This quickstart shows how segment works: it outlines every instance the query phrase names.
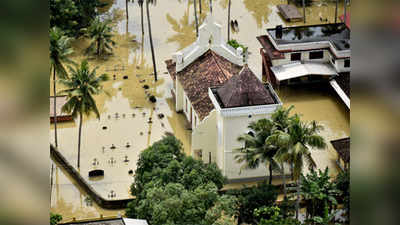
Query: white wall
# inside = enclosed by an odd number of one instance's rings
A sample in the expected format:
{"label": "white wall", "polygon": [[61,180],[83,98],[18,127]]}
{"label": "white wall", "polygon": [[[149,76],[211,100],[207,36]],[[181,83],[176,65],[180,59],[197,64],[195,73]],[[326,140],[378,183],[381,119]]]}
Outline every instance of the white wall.
{"label": "white wall", "polygon": [[308,51],[290,52],[284,53],[284,59],[278,59],[272,60],[272,65],[275,66],[287,64],[291,63],[296,61],[291,61],[291,54],[294,53],[301,53],[301,61],[308,62],[320,62],[331,63],[334,67],[338,73],[343,72],[350,72],[351,68],[352,67],[346,68],[344,66],[344,61],[349,58],[340,59],[336,59],[334,64],[333,65],[330,59],[335,58],[331,53],[330,51],[326,50],[322,50],[323,52],[323,58],[321,59],[311,59],[310,61],[309,56],[310,52],[315,51],[322,51],[320,50],[310,50],[312,51]]}
{"label": "white wall", "polygon": [[176,104],[175,108],[177,112],[183,110],[184,106],[184,93],[182,85],[180,83],[177,77],[176,82],[176,88],[175,92],[176,98]]}
{"label": "white wall", "polygon": [[217,136],[216,121],[217,113],[214,109],[204,120],[199,123],[196,128],[193,128],[192,135],[192,156],[195,150],[202,150],[202,158],[205,163],[208,163],[209,159],[209,152],[211,152],[212,162],[216,162],[217,158]]}

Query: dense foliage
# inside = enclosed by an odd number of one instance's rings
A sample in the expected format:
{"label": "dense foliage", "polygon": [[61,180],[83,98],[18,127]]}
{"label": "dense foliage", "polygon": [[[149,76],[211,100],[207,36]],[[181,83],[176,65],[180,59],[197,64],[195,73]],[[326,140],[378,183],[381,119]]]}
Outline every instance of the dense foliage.
{"label": "dense foliage", "polygon": [[282,213],[282,209],[277,206],[272,206],[270,207],[263,207],[254,211],[254,217],[258,220],[256,221],[261,221],[257,224],[264,225],[300,225],[301,223],[297,220],[293,218],[285,217]]}
{"label": "dense foliage", "polygon": [[301,180],[301,190],[300,194],[306,203],[307,214],[307,218],[312,218],[318,216],[322,218],[325,214],[326,209],[330,212],[337,203],[336,197],[341,193],[337,188],[335,183],[330,180],[329,172],[328,167],[323,171],[319,170],[318,171],[313,170],[305,176],[302,175]]}
{"label": "dense foliage", "polygon": [[100,0],[89,0],[91,1],[83,0],[49,0],[50,16],[50,27],[56,26],[60,28],[70,36],[78,36],[82,34],[81,29],[89,26],[92,20],[96,17],[98,13],[96,8],[105,6],[105,3],[101,3]]}
{"label": "dense foliage", "polygon": [[62,220],[62,216],[58,214],[54,214],[50,212],[50,225],[57,225],[59,221],[60,222]]}
{"label": "dense foliage", "polygon": [[235,190],[230,190],[226,193],[237,197],[239,201],[239,222],[254,223],[254,219],[253,215],[255,209],[260,208],[266,206],[270,206],[274,204],[277,198],[278,191],[276,187],[274,186],[263,183],[253,187],[246,187],[241,189]]}
{"label": "dense foliage", "polygon": [[347,212],[345,216],[346,216],[347,221],[349,221],[350,213],[350,172],[347,170],[339,173],[335,180],[335,181],[337,188],[338,189],[342,192],[340,194],[339,203],[343,204],[345,209]]}
{"label": "dense foliage", "polygon": [[182,147],[182,143],[173,136],[166,136],[141,153],[137,166],[134,183],[132,184],[131,191],[133,195],[136,195],[136,200],[129,203],[126,212],[127,217],[146,219],[151,225],[172,224],[214,224],[218,221],[222,224],[227,224],[235,216],[237,201],[234,196],[225,195],[221,195],[217,192],[224,184],[226,179],[222,175],[220,171],[215,164],[207,164],[184,155]]}
{"label": "dense foliage", "polygon": [[89,54],[94,53],[98,56],[102,55],[103,54],[110,54],[112,51],[113,46],[115,46],[115,42],[112,39],[113,35],[112,32],[112,28],[110,25],[111,21],[109,20],[102,21],[97,16],[97,18],[93,20],[89,27],[87,28],[81,29],[85,32],[85,36],[91,39],[91,43],[89,47],[87,48],[86,53]]}

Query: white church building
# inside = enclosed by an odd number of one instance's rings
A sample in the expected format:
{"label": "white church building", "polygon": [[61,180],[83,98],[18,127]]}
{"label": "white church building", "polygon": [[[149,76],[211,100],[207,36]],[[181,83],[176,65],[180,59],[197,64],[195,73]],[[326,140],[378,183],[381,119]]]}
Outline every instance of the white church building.
{"label": "white church building", "polygon": [[243,147],[244,143],[238,142],[237,138],[241,135],[249,132],[248,126],[250,122],[269,117],[282,103],[270,84],[263,84],[247,65],[241,48],[235,49],[228,45],[222,36],[222,27],[214,21],[213,16],[208,16],[205,21],[199,28],[199,36],[193,44],[184,49],[173,54],[172,59],[166,60],[167,68],[173,82],[171,90],[175,100],[175,110],[184,114],[191,125],[192,131],[192,155],[196,158],[201,159],[207,163],[215,162],[231,182],[247,180],[263,179],[268,173],[267,167],[263,166],[253,170],[241,170],[241,165],[234,160],[236,149]]}

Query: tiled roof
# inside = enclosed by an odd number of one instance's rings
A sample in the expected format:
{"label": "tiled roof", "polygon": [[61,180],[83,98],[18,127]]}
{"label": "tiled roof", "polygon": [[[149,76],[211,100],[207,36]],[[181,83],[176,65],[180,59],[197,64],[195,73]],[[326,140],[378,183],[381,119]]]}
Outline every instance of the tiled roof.
{"label": "tiled roof", "polygon": [[332,144],[335,149],[339,155],[342,160],[347,163],[351,162],[350,161],[350,139],[349,137],[347,138],[339,139],[331,141]]}
{"label": "tiled roof", "polygon": [[234,74],[238,74],[242,67],[231,62],[223,57],[218,55],[211,50],[209,50],[192,63],[181,71],[176,75],[190,101],[200,120],[202,120],[215,108],[208,96],[208,87],[220,86],[230,79]]}
{"label": "tiled roof", "polygon": [[238,107],[273,104],[275,103],[274,99],[271,94],[249,68],[246,64],[240,73],[234,76],[227,82],[221,87],[217,91],[218,95],[222,102],[224,108]]}

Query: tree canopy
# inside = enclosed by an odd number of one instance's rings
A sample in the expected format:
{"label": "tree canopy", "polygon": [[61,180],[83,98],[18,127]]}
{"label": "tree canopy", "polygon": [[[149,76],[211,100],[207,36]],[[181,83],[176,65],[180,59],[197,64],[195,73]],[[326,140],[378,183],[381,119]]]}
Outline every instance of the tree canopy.
{"label": "tree canopy", "polygon": [[176,224],[214,224],[218,221],[229,221],[234,217],[236,212],[237,200],[234,196],[220,195],[219,191],[223,186],[226,179],[215,164],[204,164],[203,162],[184,155],[181,142],[173,136],[165,136],[163,139],[155,143],[141,153],[137,165],[135,180],[131,187],[132,194],[136,195],[136,199],[128,204],[126,214],[128,217],[144,219],[148,220],[150,224],[156,225],[167,224],[171,225]]}
{"label": "tree canopy", "polygon": [[49,0],[50,16],[50,27],[56,26],[60,28],[67,34],[70,36],[78,36],[82,34],[81,29],[89,26],[94,18],[98,15],[97,8],[100,7],[104,7],[107,3],[101,3],[100,0],[81,1],[79,0]]}

